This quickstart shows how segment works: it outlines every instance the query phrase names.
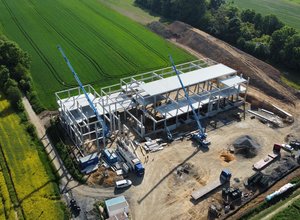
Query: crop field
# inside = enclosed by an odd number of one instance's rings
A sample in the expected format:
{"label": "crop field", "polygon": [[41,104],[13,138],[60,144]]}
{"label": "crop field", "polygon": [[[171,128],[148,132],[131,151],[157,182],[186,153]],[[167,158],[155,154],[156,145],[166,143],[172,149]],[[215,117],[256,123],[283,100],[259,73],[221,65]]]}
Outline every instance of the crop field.
{"label": "crop field", "polygon": [[21,124],[19,116],[13,112],[7,100],[0,98],[0,164],[1,168],[0,173],[0,219],[25,219],[64,219],[64,208],[59,193],[57,184],[55,181],[55,177],[47,160],[47,155],[42,151],[42,147],[32,141],[29,135],[25,130],[25,126]]}
{"label": "crop field", "polygon": [[300,0],[237,0],[233,2],[239,7],[245,9],[254,9],[255,11],[260,13],[264,15],[271,14],[273,14],[277,16],[284,22],[290,26],[296,29],[300,32]]}
{"label": "crop field", "polygon": [[294,202],[287,208],[275,215],[272,219],[275,220],[281,220],[285,219],[288,220],[299,219],[300,213],[300,199]]}
{"label": "crop field", "polygon": [[118,82],[119,78],[170,65],[167,54],[171,54],[176,62],[183,62],[195,59],[193,57],[150,31],[145,27],[103,5],[97,0],[26,0],[0,0],[0,26],[4,34],[19,44],[24,50],[28,51],[32,59],[32,65],[31,69],[34,85],[43,104],[48,108],[52,109],[56,108],[54,92],[59,90],[77,85],[71,73],[57,49],[57,44],[61,45],[76,71],[84,84],[90,83],[98,89],[102,86]]}

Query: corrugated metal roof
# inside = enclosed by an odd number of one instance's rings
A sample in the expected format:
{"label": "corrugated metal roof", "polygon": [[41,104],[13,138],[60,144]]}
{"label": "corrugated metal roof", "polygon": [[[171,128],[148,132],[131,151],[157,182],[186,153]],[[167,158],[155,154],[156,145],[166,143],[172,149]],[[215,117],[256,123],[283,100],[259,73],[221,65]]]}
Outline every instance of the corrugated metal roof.
{"label": "corrugated metal roof", "polygon": [[113,198],[105,201],[107,207],[115,205],[121,203],[126,202],[126,200],[124,196],[118,196],[120,197]]}
{"label": "corrugated metal roof", "polygon": [[111,199],[105,201],[106,207],[109,212],[114,211],[120,209],[124,209],[122,208],[128,207],[128,204],[124,196],[121,196]]}
{"label": "corrugated metal roof", "polygon": [[[192,85],[203,82],[223,76],[237,73],[236,72],[236,71],[222,64],[218,64],[212,66],[192,71],[187,73],[181,74],[181,78],[183,83],[186,87]],[[179,81],[176,75],[174,76],[163,79],[140,85],[139,87],[147,92],[150,96],[161,94],[175,90],[181,88],[180,82]]]}

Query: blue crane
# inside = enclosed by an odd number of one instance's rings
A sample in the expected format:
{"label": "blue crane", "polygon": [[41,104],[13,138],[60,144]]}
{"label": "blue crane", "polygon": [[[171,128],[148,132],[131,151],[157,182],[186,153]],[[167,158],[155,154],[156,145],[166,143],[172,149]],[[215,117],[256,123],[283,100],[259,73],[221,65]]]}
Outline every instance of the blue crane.
{"label": "blue crane", "polygon": [[210,142],[206,141],[206,138],[207,136],[200,122],[200,121],[199,117],[194,108],[191,101],[187,91],[181,79],[180,74],[176,68],[176,67],[172,58],[170,54],[169,57],[169,58],[172,64],[172,67],[177,76],[183,90],[185,94],[185,97],[188,102],[188,103],[191,108],[199,130],[199,132],[198,134],[194,134],[192,135],[192,139],[198,142],[200,145],[205,146],[209,145]]}
{"label": "blue crane", "polygon": [[100,115],[99,114],[97,109],[94,105],[94,104],[91,100],[87,93],[78,76],[72,66],[70,62],[66,56],[64,52],[60,46],[57,46],[58,49],[61,53],[64,59],[72,73],[80,88],[84,94],[89,104],[89,105],[93,111],[96,116],[98,121],[101,125],[103,130],[103,138],[108,137],[110,136],[110,132],[108,127],[106,125],[104,121]]}

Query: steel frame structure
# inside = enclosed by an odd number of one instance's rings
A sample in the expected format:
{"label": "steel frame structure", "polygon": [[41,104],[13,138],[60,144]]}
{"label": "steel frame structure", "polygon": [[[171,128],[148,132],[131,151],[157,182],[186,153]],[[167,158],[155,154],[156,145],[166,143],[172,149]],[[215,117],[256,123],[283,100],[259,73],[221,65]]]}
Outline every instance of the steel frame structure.
{"label": "steel frame structure", "polygon": [[[86,85],[85,87],[90,97],[104,121],[109,128],[113,136],[120,135],[123,131],[124,126],[133,130],[141,137],[143,137],[160,132],[169,132],[179,127],[184,122],[185,124],[193,121],[192,110],[185,98],[185,95],[181,87],[176,87],[171,91],[168,90],[158,94],[152,95],[144,89],[152,83],[159,84],[174,77],[178,81],[175,71],[170,67],[165,68],[136,75],[120,79],[120,83],[102,88],[100,94],[95,91],[92,86]],[[237,75],[237,71],[231,69],[223,65],[233,71],[225,74],[220,73],[216,76],[206,77],[207,80],[201,80],[201,74],[195,76],[199,79],[190,79],[191,83],[185,88],[200,119],[212,116],[245,103],[248,88],[249,80]],[[61,122],[64,127],[75,144],[82,149],[83,146],[90,143],[95,143],[99,150],[104,144],[103,139],[99,134],[103,129],[96,124],[95,114],[88,108],[88,103],[82,99],[82,94],[79,88],[74,88],[62,91],[56,93],[56,97],[59,108]],[[182,76],[203,69],[204,73],[209,68],[219,65],[215,61],[207,58],[177,65],[176,68]],[[156,88],[161,92],[164,88]],[[239,96],[243,93],[243,97]]]}

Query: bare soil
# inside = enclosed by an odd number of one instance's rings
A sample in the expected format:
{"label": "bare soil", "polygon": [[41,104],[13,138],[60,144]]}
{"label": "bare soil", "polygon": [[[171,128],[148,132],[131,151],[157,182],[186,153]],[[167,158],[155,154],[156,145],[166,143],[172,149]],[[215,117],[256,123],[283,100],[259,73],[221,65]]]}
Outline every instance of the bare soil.
{"label": "bare soil", "polygon": [[[242,186],[245,179],[253,174],[252,165],[269,154],[272,150],[274,143],[284,143],[287,134],[296,134],[296,127],[299,127],[299,121],[296,120],[294,124],[283,128],[273,129],[255,119],[250,119],[250,115],[246,115],[246,120],[232,123],[208,132],[209,139],[212,143],[207,152],[196,148],[190,140],[176,141],[161,151],[144,155],[137,151],[143,163],[145,161],[145,175],[141,183],[135,184],[128,192],[130,195],[130,203],[134,220],[135,219],[207,219],[208,208],[210,204],[221,203],[221,197],[220,192],[214,192],[197,202],[191,201],[191,193],[207,184],[219,178],[220,173],[223,168],[227,168],[231,170],[233,174],[231,182],[233,186]],[[252,158],[246,158],[232,154],[227,150],[237,138],[247,134],[255,138],[261,147],[256,156]],[[178,169],[185,164],[189,164],[190,168],[189,172],[178,174]],[[235,177],[239,179],[239,183],[234,181]]]}
{"label": "bare soil", "polygon": [[[231,67],[231,68],[235,69],[246,77],[250,77],[250,83],[251,87],[249,93],[252,96],[258,99],[272,102],[278,105],[288,107],[287,105],[295,105],[299,100],[297,93],[294,89],[290,88],[281,81],[280,76],[281,74],[279,70],[268,64],[230,45],[225,42],[214,37],[198,29],[196,29],[182,22],[176,21],[167,26],[157,25],[148,25],[153,31],[165,37],[168,37],[170,41],[183,48],[200,58],[207,57]],[[172,33],[172,37],[170,38],[170,33]]]}

